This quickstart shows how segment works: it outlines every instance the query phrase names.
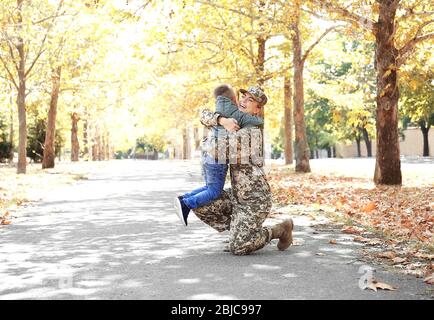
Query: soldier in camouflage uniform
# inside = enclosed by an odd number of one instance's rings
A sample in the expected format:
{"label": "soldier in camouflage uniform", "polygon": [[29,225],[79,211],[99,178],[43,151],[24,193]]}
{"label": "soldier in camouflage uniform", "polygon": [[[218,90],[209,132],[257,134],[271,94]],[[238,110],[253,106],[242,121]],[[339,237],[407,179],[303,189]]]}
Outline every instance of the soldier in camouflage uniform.
{"label": "soldier in camouflage uniform", "polygon": [[[229,230],[229,250],[235,255],[246,255],[262,248],[273,239],[279,239],[278,248],[284,251],[292,242],[292,235],[293,223],[291,219],[273,227],[263,227],[264,222],[270,212],[272,204],[271,191],[263,169],[262,144],[261,131],[257,128],[243,128],[236,132],[230,132],[227,141],[207,141],[205,149],[221,160],[229,158],[231,183],[232,187],[224,190],[219,198],[212,203],[192,210],[198,218],[220,232]],[[245,100],[250,98],[253,107],[256,102],[258,107],[265,104],[267,99],[264,93],[258,87],[252,87],[247,90],[242,91],[245,106],[250,103]],[[201,116],[201,123],[209,128],[218,124],[224,125],[222,120],[232,120],[220,117],[219,114],[203,109]]]}

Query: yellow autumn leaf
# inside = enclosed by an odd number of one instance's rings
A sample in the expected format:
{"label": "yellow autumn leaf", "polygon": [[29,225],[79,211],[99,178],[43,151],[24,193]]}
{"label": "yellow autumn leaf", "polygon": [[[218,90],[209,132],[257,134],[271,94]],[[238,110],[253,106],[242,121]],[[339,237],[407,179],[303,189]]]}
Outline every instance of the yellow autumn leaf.
{"label": "yellow autumn leaf", "polygon": [[362,210],[364,212],[368,213],[375,209],[376,207],[376,206],[375,202],[370,202],[370,203],[363,207]]}
{"label": "yellow autumn leaf", "polygon": [[388,70],[384,73],[383,78],[385,78],[389,76],[391,74],[392,70],[388,69],[390,70]]}
{"label": "yellow autumn leaf", "polygon": [[415,90],[417,89],[418,85],[418,81],[414,80],[411,80],[409,83],[412,89]]}
{"label": "yellow autumn leaf", "polygon": [[377,289],[379,289],[393,291],[397,290],[396,289],[396,288],[388,284],[379,282],[378,282],[374,283],[374,284]]}

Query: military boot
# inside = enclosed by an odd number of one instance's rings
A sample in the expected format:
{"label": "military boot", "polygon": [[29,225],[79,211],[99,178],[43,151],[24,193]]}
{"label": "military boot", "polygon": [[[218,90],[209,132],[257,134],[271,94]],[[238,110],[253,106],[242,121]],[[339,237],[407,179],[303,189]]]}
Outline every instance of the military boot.
{"label": "military boot", "polygon": [[285,250],[292,244],[293,240],[292,233],[294,225],[292,219],[289,219],[279,224],[272,228],[272,239],[279,239],[279,241],[277,245],[278,249],[282,251]]}

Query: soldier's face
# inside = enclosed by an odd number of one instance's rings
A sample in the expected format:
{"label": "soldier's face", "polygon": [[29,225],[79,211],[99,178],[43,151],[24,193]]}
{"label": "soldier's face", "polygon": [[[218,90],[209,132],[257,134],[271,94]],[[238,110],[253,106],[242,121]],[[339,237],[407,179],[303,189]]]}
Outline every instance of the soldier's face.
{"label": "soldier's face", "polygon": [[260,104],[256,101],[250,93],[246,92],[247,93],[243,94],[240,100],[239,109],[240,111],[251,114],[252,115],[258,115],[261,109],[261,108]]}

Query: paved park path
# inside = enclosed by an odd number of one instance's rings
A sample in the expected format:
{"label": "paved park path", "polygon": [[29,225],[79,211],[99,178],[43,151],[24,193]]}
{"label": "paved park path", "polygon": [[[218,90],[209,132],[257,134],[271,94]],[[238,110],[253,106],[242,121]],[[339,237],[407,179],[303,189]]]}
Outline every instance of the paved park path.
{"label": "paved park path", "polygon": [[332,235],[340,241],[338,245],[329,244],[327,231],[316,233],[310,223],[301,217],[295,217],[295,236],[300,244],[284,252],[277,251],[275,242],[252,255],[239,257],[222,251],[227,234],[219,234],[191,215],[188,228],[181,225],[172,208],[173,196],[201,185],[200,171],[198,162],[168,161],[114,161],[107,167],[98,169],[85,180],[60,188],[36,204],[20,208],[12,225],[0,227],[0,299],[429,299],[429,288],[418,278],[385,271],[379,266],[371,266],[377,269],[375,277],[398,288],[397,292],[361,290],[358,285],[361,275],[358,271],[363,263],[357,260],[357,244],[351,241],[345,242],[345,235]]}

